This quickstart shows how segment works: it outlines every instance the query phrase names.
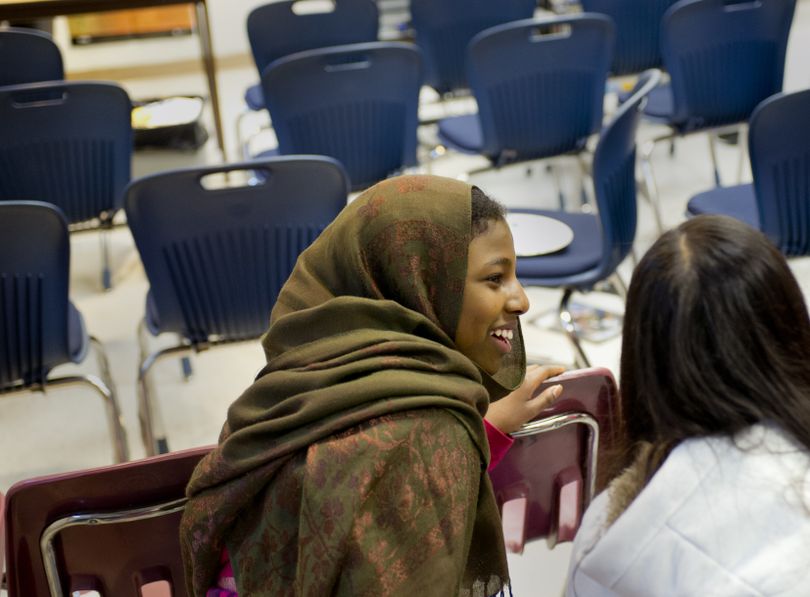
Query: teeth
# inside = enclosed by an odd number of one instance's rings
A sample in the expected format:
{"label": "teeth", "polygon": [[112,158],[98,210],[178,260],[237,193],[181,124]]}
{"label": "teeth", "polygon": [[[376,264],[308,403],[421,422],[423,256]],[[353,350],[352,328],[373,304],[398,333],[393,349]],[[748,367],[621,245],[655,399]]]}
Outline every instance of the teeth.
{"label": "teeth", "polygon": [[511,340],[513,339],[514,333],[512,330],[498,329],[493,332],[493,335],[499,337],[506,339]]}

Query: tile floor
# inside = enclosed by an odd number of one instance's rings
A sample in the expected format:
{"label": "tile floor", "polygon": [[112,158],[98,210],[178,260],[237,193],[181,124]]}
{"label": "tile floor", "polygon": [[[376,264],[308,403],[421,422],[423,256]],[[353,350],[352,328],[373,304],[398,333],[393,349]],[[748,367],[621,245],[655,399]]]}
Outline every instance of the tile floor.
{"label": "tile floor", "polygon": [[[79,390],[62,390],[39,394],[3,395],[0,404],[0,489],[5,492],[17,480],[48,473],[109,464],[112,457],[101,401],[90,393]],[[114,289],[104,294],[99,287],[99,240],[95,234],[74,235],[71,240],[71,297],[86,319],[87,328],[105,344],[129,436],[132,458],[144,456],[136,413],[135,390],[137,357],[136,326],[141,316],[148,286],[127,228],[119,228],[112,235]],[[154,369],[159,401],[172,450],[214,443],[228,406],[250,382],[264,361],[257,341],[206,352],[193,356],[194,376],[184,382],[178,362],[165,360]],[[662,145],[653,156],[666,226],[673,226],[682,221],[686,202],[692,194],[712,185],[706,138],[698,135],[678,142],[674,157]],[[560,595],[570,548],[564,544],[550,551],[541,543],[534,543],[520,556],[510,556],[515,594],[543,597]],[[508,206],[556,206],[556,194],[543,167],[521,165],[472,177],[472,181]],[[558,290],[528,289],[533,304],[524,328],[530,357],[534,360],[572,363],[572,353],[561,334],[537,325],[560,298]],[[810,87],[810,0],[799,0],[789,47],[785,90]],[[251,68],[221,70],[219,77],[229,154],[237,156],[233,124],[241,107],[241,92],[256,77]],[[134,158],[133,177],[167,168],[220,161],[216,146],[211,140],[201,151],[186,154],[160,151],[138,152]],[[204,81],[197,73],[185,76],[121,81],[133,98],[174,94],[205,93]],[[584,344],[593,364],[617,370],[620,342],[615,338],[603,342]],[[454,176],[483,164],[481,159],[446,155],[432,163],[433,173]],[[655,240],[656,232],[649,206],[640,200],[636,251],[639,256]],[[737,148],[721,144],[718,150],[725,181],[732,182],[736,176]],[[810,291],[810,259],[797,259],[791,263],[806,293]],[[612,297],[593,294],[584,299],[620,312],[621,304]],[[559,167],[565,179],[574,179],[577,164],[562,162]],[[639,140],[652,138],[656,129],[644,123],[639,133]],[[629,260],[619,269],[628,281],[632,265]],[[151,346],[170,344],[172,338],[157,338]],[[424,141],[429,141],[434,131],[421,131]],[[78,369],[93,370],[92,358]],[[70,371],[74,366],[65,366],[56,373]],[[149,42],[149,47],[161,49],[159,43]]]}

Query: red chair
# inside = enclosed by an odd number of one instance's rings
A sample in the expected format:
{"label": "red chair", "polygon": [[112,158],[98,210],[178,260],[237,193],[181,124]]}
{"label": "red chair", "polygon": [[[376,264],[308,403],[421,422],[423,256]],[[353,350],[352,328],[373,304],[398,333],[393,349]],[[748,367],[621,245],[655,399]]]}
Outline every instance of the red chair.
{"label": "red chair", "polygon": [[6,529],[8,597],[58,596],[69,595],[76,591],[95,591],[104,596],[122,597],[163,594],[178,597],[187,597],[179,544],[178,527],[185,501],[185,487],[195,466],[211,447],[187,450],[112,466],[41,477],[16,483],[8,492],[6,499]]}
{"label": "red chair", "polygon": [[545,537],[552,548],[557,542],[573,541],[584,511],[595,494],[599,456],[614,441],[619,412],[618,390],[611,372],[604,368],[590,368],[569,372],[545,382],[541,388],[560,383],[564,386],[559,399],[539,417],[511,435],[516,441],[505,457],[490,473],[502,517],[506,548],[513,553],[522,553],[525,542]]}

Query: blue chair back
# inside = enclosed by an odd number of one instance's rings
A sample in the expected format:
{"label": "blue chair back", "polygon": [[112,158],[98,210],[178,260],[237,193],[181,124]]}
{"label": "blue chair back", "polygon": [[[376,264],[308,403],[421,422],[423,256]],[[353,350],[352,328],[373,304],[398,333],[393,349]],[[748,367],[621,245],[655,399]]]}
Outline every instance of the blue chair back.
{"label": "blue chair back", "polygon": [[[212,336],[233,340],[256,338],[267,329],[271,309],[298,256],[334,218],[347,202],[348,180],[343,168],[334,159],[318,156],[289,156],[244,163],[170,171],[135,180],[126,190],[125,206],[128,222],[150,283],[152,300],[156,313],[152,313],[153,332],[176,332],[194,343],[205,342]],[[207,176],[228,173],[231,179],[241,172],[257,174],[250,183],[240,186],[210,189],[203,186]]]}
{"label": "blue chair back", "polygon": [[311,0],[283,0],[256,7],[249,14],[247,20],[247,32],[255,63],[260,74],[273,61],[286,55],[317,48],[373,41],[377,40],[379,25],[378,9],[375,0],[332,0],[332,10],[327,12],[313,12],[304,10]]}
{"label": "blue chair back", "polygon": [[272,63],[262,74],[263,92],[278,140],[279,150],[282,154],[314,154],[331,156],[340,161],[347,170],[354,190],[365,188],[404,167],[416,164],[416,158],[419,92],[422,80],[421,58],[417,48],[410,44],[391,42],[376,42],[312,50],[288,56]]}
{"label": "blue chair back", "polygon": [[411,24],[415,32],[417,44],[421,47],[426,62],[427,72],[426,83],[441,93],[467,88],[467,74],[466,69],[467,47],[471,39],[481,31],[507,22],[532,18],[537,4],[536,0],[410,0]]}
{"label": "blue chair back", "polygon": [[580,14],[543,20],[523,20],[492,28],[478,34],[470,43],[468,68],[471,87],[476,98],[484,142],[482,153],[497,162],[547,157],[581,149],[589,136],[601,128],[605,85],[613,47],[613,24],[605,15]]}
{"label": "blue chair back", "polygon": [[661,36],[663,63],[671,78],[673,108],[672,123],[683,132],[747,121],[755,108],[762,100],[782,90],[787,42],[796,0],[682,0],[672,6],[664,15]]}
{"label": "blue chair back", "polygon": [[0,209],[0,388],[21,382],[26,386],[44,384],[48,371],[57,365],[73,361],[68,338],[68,299],[70,250],[66,219],[59,209],[49,204],[38,202],[2,202]]}
{"label": "blue chair back", "polygon": [[797,92],[775,95],[762,102],[752,114],[749,127],[749,149],[761,229],[785,255],[810,255],[810,89]]}
{"label": "blue chair back", "polygon": [[82,82],[50,82],[0,88],[0,201],[15,200],[46,201],[60,207],[70,223],[83,222],[101,217],[107,220],[121,206],[122,192],[130,177],[132,145],[131,118],[131,103],[125,91],[115,84]]}
{"label": "blue chair back", "polygon": [[0,86],[14,85],[46,81],[64,80],[63,61],[58,47],[50,36],[45,33],[31,29],[17,28],[0,29]]}
{"label": "blue chair back", "polygon": [[660,39],[661,20],[666,11],[676,0],[581,0],[582,9],[587,12],[605,14],[613,20],[616,27],[616,42],[611,69],[611,73],[616,76],[638,73],[647,69],[661,66]]}
{"label": "blue chair back", "polygon": [[635,176],[636,166],[636,133],[642,113],[643,103],[650,91],[660,83],[661,73],[656,70],[649,70],[642,74],[631,97],[622,105],[602,132],[594,154],[592,170],[595,195],[602,232],[603,250],[598,270],[593,277],[594,282],[611,276],[632,249],[636,233],[637,217],[637,193]]}

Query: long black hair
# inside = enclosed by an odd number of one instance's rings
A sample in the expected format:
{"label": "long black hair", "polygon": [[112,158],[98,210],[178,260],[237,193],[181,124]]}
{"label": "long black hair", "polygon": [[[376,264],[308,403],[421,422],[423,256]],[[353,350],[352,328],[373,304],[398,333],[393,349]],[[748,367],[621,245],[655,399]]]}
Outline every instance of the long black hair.
{"label": "long black hair", "polygon": [[639,263],[630,283],[625,316],[621,360],[621,388],[626,458],[632,458],[633,446],[646,441],[667,451],[687,438],[720,434],[731,435],[758,421],[774,421],[810,450],[810,321],[801,291],[784,258],[763,234],[732,218],[717,216],[698,216],[661,236]]}

